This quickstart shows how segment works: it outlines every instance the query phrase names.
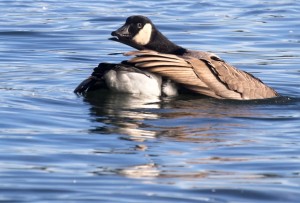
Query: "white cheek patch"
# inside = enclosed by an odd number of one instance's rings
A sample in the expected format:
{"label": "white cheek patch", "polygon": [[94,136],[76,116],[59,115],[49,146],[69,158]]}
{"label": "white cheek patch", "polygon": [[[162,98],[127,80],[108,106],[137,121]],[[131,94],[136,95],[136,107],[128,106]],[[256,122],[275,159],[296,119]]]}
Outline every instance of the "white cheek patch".
{"label": "white cheek patch", "polygon": [[151,38],[152,30],[152,25],[150,23],[146,23],[142,29],[133,37],[133,41],[140,45],[145,45],[149,43]]}

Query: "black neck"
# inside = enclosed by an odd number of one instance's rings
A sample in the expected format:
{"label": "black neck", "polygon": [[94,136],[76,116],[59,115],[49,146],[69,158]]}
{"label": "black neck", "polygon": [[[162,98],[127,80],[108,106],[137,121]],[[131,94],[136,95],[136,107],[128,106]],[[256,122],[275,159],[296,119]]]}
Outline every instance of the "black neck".
{"label": "black neck", "polygon": [[143,47],[145,47],[145,49],[153,50],[161,53],[172,54],[181,55],[185,53],[186,51],[187,50],[179,46],[172,42],[168,39],[160,32],[158,30],[154,29],[156,31],[153,31],[150,43],[149,43]]}
{"label": "black neck", "polygon": [[114,38],[109,38],[110,40],[119,42],[130,46],[136,49],[140,50],[144,50],[146,49],[168,54],[182,55],[188,51],[184,48],[180,46],[179,46],[172,42],[160,32],[156,29],[153,29],[153,30],[150,42],[146,45],[139,45],[135,43],[131,40],[123,39],[121,40],[117,38],[113,37]]}

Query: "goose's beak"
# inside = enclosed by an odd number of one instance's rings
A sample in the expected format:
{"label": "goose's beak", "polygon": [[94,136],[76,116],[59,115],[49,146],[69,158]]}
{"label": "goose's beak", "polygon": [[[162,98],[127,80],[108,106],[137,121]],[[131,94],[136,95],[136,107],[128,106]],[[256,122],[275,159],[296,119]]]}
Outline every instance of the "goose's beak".
{"label": "goose's beak", "polygon": [[114,31],[110,34],[114,37],[108,39],[110,40],[122,43],[130,46],[139,50],[146,49],[140,45],[136,44],[132,39],[133,37],[131,33],[129,31],[130,25],[124,24],[126,25],[124,25],[115,31]]}
{"label": "goose's beak", "polygon": [[117,37],[119,39],[125,39],[123,38],[127,39],[131,37],[131,35],[129,31],[129,27],[131,26],[124,24],[126,25],[124,25],[115,31],[112,32],[111,35]]}

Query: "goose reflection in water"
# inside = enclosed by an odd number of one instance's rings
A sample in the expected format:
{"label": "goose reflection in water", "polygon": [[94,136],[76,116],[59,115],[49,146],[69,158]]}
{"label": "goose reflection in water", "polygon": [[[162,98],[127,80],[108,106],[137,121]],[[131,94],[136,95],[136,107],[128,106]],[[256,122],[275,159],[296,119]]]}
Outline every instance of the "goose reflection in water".
{"label": "goose reflection in water", "polygon": [[[251,128],[250,124],[245,123],[245,118],[259,118],[270,117],[257,108],[256,103],[251,102],[233,103],[230,101],[217,100],[210,98],[193,95],[178,96],[174,98],[168,98],[162,99],[157,97],[149,98],[142,98],[138,96],[107,92],[105,91],[100,94],[87,94],[84,100],[90,105],[90,111],[91,119],[95,127],[91,128],[90,132],[94,134],[112,135],[116,135],[121,139],[131,141],[132,144],[127,145],[118,152],[118,148],[114,153],[127,153],[126,158],[135,160],[135,157],[141,156],[144,163],[136,163],[131,161],[118,164],[114,166],[104,166],[100,164],[92,173],[96,175],[115,174],[131,178],[143,179],[149,181],[165,180],[171,183],[170,178],[185,180],[204,180],[208,178],[223,177],[233,175],[242,179],[250,179],[254,174],[240,173],[239,171],[213,170],[208,170],[202,166],[210,165],[232,163],[232,164],[249,162],[249,157],[236,155],[235,157],[227,157],[226,155],[216,154],[213,155],[208,152],[219,147],[232,148],[251,145],[252,142],[255,142],[256,136],[239,136],[244,133],[248,133]],[[181,148],[180,144],[184,142],[191,149]],[[199,152],[199,156],[195,156],[194,152]],[[235,135],[237,136],[234,140],[230,139]],[[259,105],[263,109],[263,105]]]}
{"label": "goose reflection in water", "polygon": [[214,136],[214,141],[220,135],[226,134],[226,129],[234,127],[241,128],[248,125],[241,122],[237,119],[228,119],[226,118],[264,117],[264,114],[257,111],[253,112],[253,103],[242,103],[242,105],[232,104],[232,101],[223,101],[205,97],[200,97],[197,95],[188,95],[178,96],[174,98],[144,97],[144,98],[139,95],[132,95],[116,93],[112,93],[104,90],[101,94],[87,94],[84,101],[91,105],[90,110],[91,118],[92,122],[97,123],[96,127],[90,129],[90,133],[111,134],[118,134],[125,135],[123,139],[129,139],[142,141],[160,136],[169,136],[175,139],[192,139],[190,138],[203,140],[206,135],[205,141],[210,136]]}
{"label": "goose reflection in water", "polygon": [[150,139],[155,137],[155,132],[150,130],[142,129],[145,127],[144,120],[158,119],[159,115],[150,111],[153,109],[160,109],[160,99],[157,97],[142,97],[139,95],[131,95],[119,93],[115,93],[109,92],[105,90],[99,90],[104,92],[100,94],[87,94],[84,101],[85,101],[91,105],[90,109],[91,119],[94,122],[99,123],[99,125],[89,131],[93,133],[110,134],[121,134],[130,135],[130,139],[139,141],[143,141],[145,139]]}

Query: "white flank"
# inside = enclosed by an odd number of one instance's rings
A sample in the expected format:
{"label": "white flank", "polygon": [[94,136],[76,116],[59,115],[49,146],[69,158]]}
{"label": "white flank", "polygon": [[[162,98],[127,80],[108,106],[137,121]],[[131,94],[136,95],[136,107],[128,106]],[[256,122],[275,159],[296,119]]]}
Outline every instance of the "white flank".
{"label": "white flank", "polygon": [[176,83],[175,83],[170,80],[168,80],[164,82],[162,86],[162,92],[167,96],[177,96],[178,94],[178,89]]}
{"label": "white flank", "polygon": [[152,25],[150,23],[146,23],[142,29],[133,37],[133,39],[136,43],[140,45],[144,45],[148,44],[151,38],[152,30]]}
{"label": "white flank", "polygon": [[162,81],[161,76],[151,73],[145,71],[146,75],[139,73],[123,71],[117,71],[111,70],[104,75],[105,80],[108,87],[110,89],[117,92],[145,95],[152,96],[160,96],[161,94],[161,87]]}

